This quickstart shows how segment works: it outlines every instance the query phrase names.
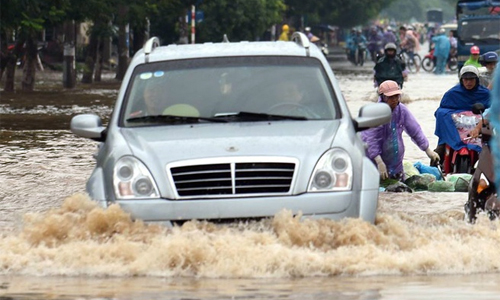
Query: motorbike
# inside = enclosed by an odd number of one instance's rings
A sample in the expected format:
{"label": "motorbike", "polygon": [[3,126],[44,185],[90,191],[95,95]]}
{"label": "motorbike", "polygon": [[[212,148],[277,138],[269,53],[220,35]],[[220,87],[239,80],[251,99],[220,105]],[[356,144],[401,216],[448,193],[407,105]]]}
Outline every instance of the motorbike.
{"label": "motorbike", "polygon": [[[491,128],[489,124],[482,123],[480,135],[482,144],[482,149],[472,178],[469,183],[468,190],[468,200],[464,206],[466,220],[471,223],[475,222],[477,215],[480,211],[486,212],[490,220],[496,219],[500,213],[500,202],[497,197],[495,184],[494,183],[494,176],[493,159],[490,147],[490,140],[493,134],[493,128]],[[485,110],[484,105],[478,103],[473,105],[473,112],[477,114],[482,114]]]}
{"label": "motorbike", "polygon": [[354,56],[355,61],[355,65],[358,65],[363,66],[365,60],[366,50],[366,45],[363,43],[358,43],[358,46],[355,52],[355,58]]}
{"label": "motorbike", "polygon": [[[435,68],[436,64],[436,58],[434,55],[434,48],[431,48],[429,52],[424,57],[421,62],[421,66],[425,71],[429,72],[433,72]],[[457,70],[458,66],[458,61],[456,55],[456,51],[451,50],[448,58],[447,65],[450,70],[453,71]]]}
{"label": "motorbike", "polygon": [[474,170],[474,166],[479,156],[478,152],[467,147],[467,145],[476,145],[481,147],[481,140],[478,138],[471,138],[469,135],[470,131],[481,121],[481,116],[473,113],[472,111],[464,111],[452,114],[452,118],[456,128],[457,128],[460,138],[466,146],[462,147],[456,151],[446,143],[443,161],[441,168],[444,174],[463,173],[473,174]]}
{"label": "motorbike", "polygon": [[384,51],[382,45],[382,41],[372,41],[368,42],[368,47],[370,55],[371,60],[375,63],[377,62],[380,57],[384,54]]}

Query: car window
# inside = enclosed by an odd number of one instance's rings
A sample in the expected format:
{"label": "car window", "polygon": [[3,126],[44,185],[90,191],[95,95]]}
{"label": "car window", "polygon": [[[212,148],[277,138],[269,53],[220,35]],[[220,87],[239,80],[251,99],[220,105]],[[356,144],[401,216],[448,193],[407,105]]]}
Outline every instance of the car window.
{"label": "car window", "polygon": [[332,87],[320,62],[313,58],[287,57],[263,57],[231,57],[170,61],[140,65],[135,69],[124,100],[121,119],[124,126],[137,126],[141,123],[127,122],[132,118],[146,116],[167,115],[210,118],[243,112],[301,117],[311,120],[331,120],[339,117],[337,101],[334,97]]}

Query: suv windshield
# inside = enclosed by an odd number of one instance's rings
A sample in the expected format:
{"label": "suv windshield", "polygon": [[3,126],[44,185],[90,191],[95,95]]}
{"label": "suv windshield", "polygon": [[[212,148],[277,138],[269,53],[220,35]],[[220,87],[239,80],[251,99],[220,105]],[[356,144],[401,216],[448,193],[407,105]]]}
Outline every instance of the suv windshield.
{"label": "suv windshield", "polygon": [[[340,117],[338,106],[330,83],[320,61],[309,57],[261,56],[253,57],[226,57],[168,61],[140,65],[135,69],[122,106],[121,118],[123,126],[166,125],[199,122],[215,122],[222,120],[229,122],[284,120],[332,120]],[[182,119],[160,118],[159,116],[187,117]]]}
{"label": "suv windshield", "polygon": [[461,22],[458,30],[458,34],[459,38],[462,43],[481,43],[494,45],[498,45],[500,42],[500,28],[499,24],[500,18],[493,19],[468,19]]}

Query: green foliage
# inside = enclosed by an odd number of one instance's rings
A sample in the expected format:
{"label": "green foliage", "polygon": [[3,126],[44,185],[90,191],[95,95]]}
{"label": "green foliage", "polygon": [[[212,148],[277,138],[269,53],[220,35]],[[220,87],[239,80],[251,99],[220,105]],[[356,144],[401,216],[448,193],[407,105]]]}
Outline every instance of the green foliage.
{"label": "green foliage", "polygon": [[381,12],[381,16],[403,22],[409,22],[412,18],[421,22],[426,22],[426,13],[428,9],[437,8],[443,10],[443,18],[445,22],[453,19],[455,14],[455,8],[456,0],[422,0],[418,1],[408,0],[397,0]]}
{"label": "green foliage", "polygon": [[284,12],[285,6],[281,0],[207,0],[199,7],[204,12],[205,20],[197,25],[197,38],[200,42],[207,41],[221,41],[224,34],[227,34],[230,41],[255,40],[262,36],[265,31],[273,24],[280,22],[281,18],[281,13]]}

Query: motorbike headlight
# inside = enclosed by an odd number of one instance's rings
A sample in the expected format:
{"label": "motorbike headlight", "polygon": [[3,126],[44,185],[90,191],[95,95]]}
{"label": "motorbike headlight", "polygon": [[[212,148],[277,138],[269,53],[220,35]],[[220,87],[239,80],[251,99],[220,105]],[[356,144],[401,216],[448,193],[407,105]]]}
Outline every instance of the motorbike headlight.
{"label": "motorbike headlight", "polygon": [[308,189],[309,192],[317,192],[340,191],[350,190],[352,186],[352,170],[353,168],[351,159],[348,153],[344,150],[340,148],[333,148],[323,155],[318,162],[313,172]]}
{"label": "motorbike headlight", "polygon": [[157,198],[159,195],[155,182],[149,171],[142,162],[135,158],[130,156],[126,156],[119,159],[115,165],[113,175],[113,183],[115,194],[117,199],[129,199],[152,198]]}

